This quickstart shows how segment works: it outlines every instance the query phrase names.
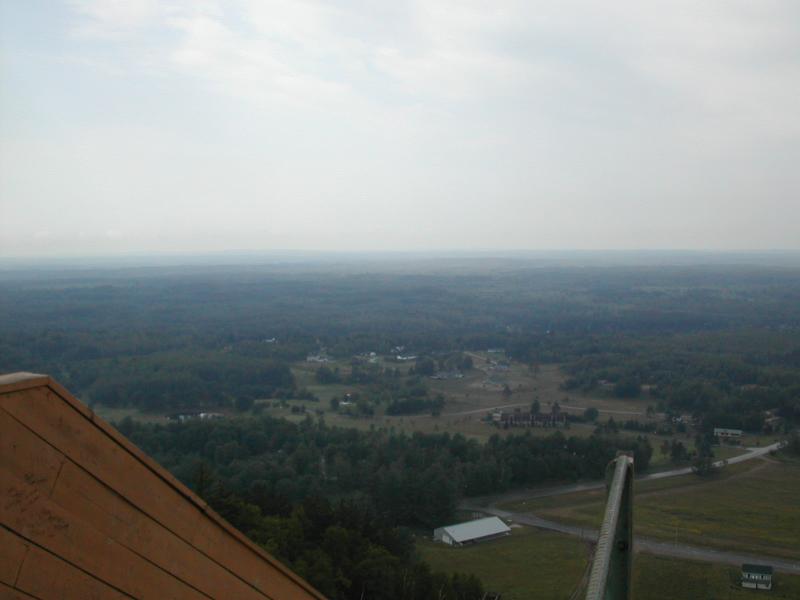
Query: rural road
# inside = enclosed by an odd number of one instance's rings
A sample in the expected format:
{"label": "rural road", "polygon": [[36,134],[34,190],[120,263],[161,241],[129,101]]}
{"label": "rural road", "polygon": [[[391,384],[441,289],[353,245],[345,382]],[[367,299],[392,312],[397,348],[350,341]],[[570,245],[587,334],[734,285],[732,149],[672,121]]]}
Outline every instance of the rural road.
{"label": "rural road", "polygon": [[[678,558],[737,565],[744,563],[766,563],[772,565],[775,570],[795,574],[800,574],[800,563],[772,557],[758,556],[668,542],[637,536],[634,542],[636,550],[650,553]],[[491,507],[474,507],[474,510],[497,516],[516,523],[559,532],[570,535],[576,536],[589,541],[596,541],[598,536],[598,530],[567,525],[543,519],[532,514],[511,512]]]}
{"label": "rural road", "polygon": [[[470,506],[491,506],[502,503],[512,502],[520,500],[539,498],[605,488],[605,481],[591,481],[589,482],[570,484],[548,487],[537,487],[518,490],[498,495],[476,497],[469,500]],[[744,454],[724,460],[715,461],[713,466],[720,467],[726,464],[735,464],[763,456],[779,448],[780,443],[775,443],[767,446],[755,448],[748,448]],[[636,477],[636,481],[643,481],[660,479],[693,473],[691,467],[683,467],[649,474],[640,475]]]}
{"label": "rural road", "polygon": [[[581,484],[575,484],[519,491],[501,495],[477,498],[462,502],[460,508],[497,516],[521,524],[554,531],[579,537],[591,541],[597,541],[598,530],[559,523],[542,518],[530,513],[512,512],[497,508],[497,503],[551,496],[605,488],[605,482],[588,482]],[[776,570],[800,575],[800,563],[774,557],[758,556],[675,543],[668,542],[637,536],[635,540],[636,549],[664,556],[736,565],[744,563],[770,563]],[[727,465],[754,459],[763,456],[781,445],[777,443],[760,448],[749,448],[747,453],[727,460]],[[682,468],[638,477],[637,480],[661,479],[691,473],[691,468]],[[726,461],[717,461],[714,465],[721,466]]]}
{"label": "rural road", "polygon": [[[640,411],[635,411],[617,410],[597,408],[598,412],[602,414],[620,415],[629,416],[641,416],[645,414],[644,412]],[[589,407],[584,407],[565,404],[559,403],[560,407],[564,409],[582,411],[586,410]]]}
{"label": "rural road", "polygon": [[[456,412],[442,413],[439,417],[446,417],[461,416],[482,413],[486,413],[509,408],[529,406],[531,402],[518,403],[494,406]],[[645,414],[641,412],[604,409],[598,409],[598,413],[608,414],[612,414],[632,416],[640,416]],[[560,404],[560,408],[584,411],[583,407]],[[432,416],[430,415],[418,415],[421,416]]]}

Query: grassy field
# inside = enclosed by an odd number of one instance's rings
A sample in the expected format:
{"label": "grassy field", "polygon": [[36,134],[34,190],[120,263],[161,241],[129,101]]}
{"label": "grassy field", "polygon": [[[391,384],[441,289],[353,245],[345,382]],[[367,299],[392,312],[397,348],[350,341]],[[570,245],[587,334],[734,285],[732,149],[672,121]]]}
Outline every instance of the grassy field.
{"label": "grassy field", "polygon": [[[770,458],[731,465],[714,477],[703,479],[693,475],[636,483],[635,532],[640,535],[691,544],[743,551],[800,560],[800,461]],[[535,499],[515,503],[508,508],[518,511],[530,511],[547,518],[597,528],[601,520],[605,502],[605,491],[597,490],[554,497]]]}
{"label": "grassy field", "polygon": [[589,549],[586,544],[574,538],[551,532],[540,531],[530,528],[514,528],[508,537],[468,547],[454,548],[429,541],[421,541],[416,545],[422,556],[436,571],[473,573],[481,578],[487,590],[501,592],[504,600],[520,600],[532,598],[553,599],[567,598],[580,582],[589,561]]}
{"label": "grassy field", "polygon": [[[426,540],[418,542],[418,549],[423,557],[434,569],[449,572],[469,572],[481,577],[486,589],[503,593],[503,600],[536,599],[568,599],[581,582],[590,561],[590,548],[583,542],[564,535],[527,528],[516,528],[509,537],[482,544],[460,548],[452,548]],[[634,597],[644,600],[676,600],[741,599],[763,597],[786,599],[800,597],[800,576],[775,574],[775,587],[770,593],[742,589],[739,582],[739,569],[735,567],[661,557],[640,553],[635,556],[633,577]]]}
{"label": "grassy field", "polygon": [[[659,447],[664,439],[671,439],[671,437],[665,436],[661,436],[649,434],[650,441],[654,446],[653,453],[648,471],[653,472],[668,470],[687,465],[676,465],[671,462],[669,455],[661,454]],[[713,447],[715,460],[729,459],[747,452],[746,448],[742,446],[735,446],[723,445]],[[694,435],[677,435],[673,437],[679,440],[689,449],[694,448]]]}
{"label": "grassy field", "polygon": [[[426,380],[431,392],[444,394],[446,403],[442,414],[436,417],[429,414],[397,416],[385,415],[385,406],[378,405],[373,416],[352,416],[335,411],[330,406],[331,397],[342,397],[348,393],[369,394],[367,386],[339,384],[318,384],[315,375],[320,363],[299,362],[292,365],[292,372],[299,388],[312,392],[320,401],[271,399],[255,401],[269,415],[300,422],[308,414],[321,414],[329,425],[365,430],[380,428],[408,433],[418,432],[425,433],[446,432],[457,433],[483,441],[495,434],[510,435],[529,431],[533,435],[548,436],[555,430],[548,428],[511,428],[504,430],[486,423],[483,419],[491,409],[502,406],[528,408],[534,399],[539,400],[542,411],[548,411],[556,401],[566,413],[580,414],[591,405],[601,411],[599,421],[605,421],[612,416],[619,422],[628,419],[651,421],[645,414],[648,405],[653,403],[646,395],[639,399],[627,400],[563,390],[564,375],[557,365],[542,365],[534,369],[524,364],[511,362],[507,371],[492,370],[490,362],[505,359],[503,353],[470,352],[475,367],[458,380]],[[97,413],[109,420],[118,421],[127,416],[146,421],[165,422],[164,415],[142,413],[138,410],[96,406]],[[595,424],[572,423],[564,433],[569,436],[588,437],[594,432]],[[379,364],[406,372],[414,365],[409,362],[394,362],[379,358]],[[351,368],[349,359],[326,362],[327,367],[345,372]],[[670,466],[656,450],[653,459],[653,469]],[[688,446],[692,445],[692,436],[678,436]],[[651,435],[655,447],[666,437]],[[305,406],[305,413],[291,412],[298,406]],[[741,450],[732,449],[724,451],[732,456]],[[506,384],[512,392],[510,396],[503,394]]]}
{"label": "grassy field", "polygon": [[[542,411],[549,411],[554,402],[558,402],[564,411],[578,415],[591,406],[601,411],[599,421],[606,421],[610,416],[619,422],[629,419],[645,422],[654,420],[646,416],[647,405],[653,403],[647,395],[637,399],[620,399],[563,390],[564,375],[557,365],[542,365],[534,369],[524,364],[511,362],[507,371],[492,370],[490,362],[505,359],[503,353],[470,352],[475,367],[458,380],[426,380],[432,393],[442,393],[447,401],[440,416],[427,414],[392,416],[385,414],[385,406],[377,405],[374,416],[353,416],[332,410],[330,400],[335,396],[341,398],[348,393],[369,394],[367,386],[339,384],[318,384],[315,375],[320,363],[299,362],[292,365],[292,372],[299,388],[307,390],[318,398],[318,402],[306,400],[256,400],[266,414],[299,422],[309,415],[321,414],[329,425],[365,430],[380,428],[408,433],[431,433],[442,432],[459,433],[483,442],[494,434],[509,435],[527,432],[537,436],[549,436],[554,430],[550,428],[510,428],[506,430],[488,424],[483,420],[490,409],[501,406],[528,408],[534,399],[539,400]],[[97,413],[108,420],[118,421],[127,416],[150,422],[166,422],[164,415],[142,413],[135,409],[124,409],[96,406]],[[662,441],[674,437],[649,434],[654,448],[651,470],[671,468],[668,458],[660,454],[658,447]],[[594,432],[595,424],[574,423],[562,430],[566,436],[588,437]],[[409,362],[393,362],[379,358],[379,364],[406,372],[414,365]],[[728,458],[743,452],[741,448],[728,446],[716,449],[720,458]],[[349,359],[327,362],[326,367],[346,372],[351,368]],[[744,444],[767,444],[772,440],[765,436],[761,438],[744,438]],[[690,449],[693,445],[693,435],[675,434],[675,438],[680,440]],[[292,412],[292,407],[305,406],[305,413]],[[513,393],[509,396],[502,394],[506,384]],[[637,432],[622,432],[630,436]]]}
{"label": "grassy field", "polygon": [[[318,397],[321,402],[289,401],[288,405],[303,404],[312,412],[321,411],[329,424],[360,429],[379,427],[410,433],[417,431],[426,433],[447,431],[453,433],[458,432],[468,437],[484,440],[494,434],[507,435],[524,431],[516,428],[504,430],[487,425],[483,419],[489,410],[497,406],[518,405],[525,410],[534,399],[538,399],[543,410],[547,412],[556,400],[568,412],[580,414],[590,405],[602,411],[600,421],[612,416],[618,421],[631,418],[646,421],[647,398],[624,400],[567,392],[561,389],[564,377],[557,365],[545,365],[533,370],[521,363],[512,363],[507,371],[492,371],[488,359],[497,360],[504,358],[502,353],[490,355],[484,352],[473,352],[474,369],[458,380],[427,380],[432,392],[443,394],[447,400],[443,413],[437,417],[426,414],[407,416],[386,416],[383,407],[378,407],[373,417],[353,417],[335,412],[330,407],[329,402],[332,397],[355,392],[364,393],[367,389],[356,385],[321,385],[316,382],[314,374],[319,365],[314,363],[298,363],[291,367],[298,384]],[[589,436],[594,430],[594,424],[572,424],[566,435]],[[272,407],[267,413],[295,420],[303,419],[302,415],[292,414],[290,408]],[[349,367],[347,361],[327,363],[328,367],[347,371]],[[530,430],[533,435],[549,435],[553,429],[534,428]],[[411,366],[407,363],[384,363],[405,371]],[[506,384],[512,392],[511,396],[503,396],[503,390]]]}
{"label": "grassy field", "polygon": [[[606,493],[604,489],[593,490],[528,499],[504,503],[500,507],[513,512],[532,512],[538,514],[552,514],[551,510],[560,509],[570,510],[582,507],[590,507],[598,512],[589,515],[587,509],[585,518],[576,514],[572,523],[596,526],[595,519],[602,517],[602,510],[605,505]],[[648,494],[661,491],[676,490],[684,487],[702,484],[707,481],[693,475],[688,475],[645,481],[637,481],[635,485],[635,493],[637,499]],[[757,465],[753,462],[747,462],[728,466],[713,479],[716,482],[745,473]]]}
{"label": "grassy field", "polygon": [[99,405],[95,405],[93,409],[101,418],[109,422],[118,422],[129,416],[133,419],[144,422],[157,423],[168,423],[167,415],[162,414],[144,412],[136,408],[110,407]]}
{"label": "grassy field", "polygon": [[636,556],[634,564],[634,598],[661,600],[733,600],[753,598],[766,598],[793,599],[800,598],[800,576],[777,573],[774,577],[773,589],[769,592],[743,589],[740,584],[740,570],[736,567],[661,557],[642,553]]}

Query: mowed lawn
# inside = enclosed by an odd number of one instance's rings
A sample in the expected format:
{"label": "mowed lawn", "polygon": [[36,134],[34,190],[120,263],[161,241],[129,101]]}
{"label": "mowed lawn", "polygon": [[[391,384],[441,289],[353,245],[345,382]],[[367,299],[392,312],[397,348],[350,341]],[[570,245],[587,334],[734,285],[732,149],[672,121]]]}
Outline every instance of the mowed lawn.
{"label": "mowed lawn", "polygon": [[734,600],[755,598],[800,599],[800,576],[777,573],[773,576],[774,585],[771,591],[744,590],[740,584],[740,571],[737,567],[669,558],[639,553],[634,559],[634,598],[660,600]]}
{"label": "mowed lawn", "polygon": [[[573,537],[529,528],[515,528],[511,536],[490,542],[459,548],[453,548],[426,540],[417,542],[418,550],[433,569],[446,572],[472,573],[480,577],[484,584],[485,589],[501,593],[504,600],[537,599],[568,599],[581,584],[589,564],[590,551],[587,545]],[[633,582],[634,597],[644,600],[676,600],[743,599],[763,597],[783,599],[800,598],[800,576],[776,573],[774,577],[775,586],[771,592],[745,590],[740,587],[738,567],[663,557],[640,553],[634,559]],[[579,589],[579,598],[585,591]]]}
{"label": "mowed lawn", "polygon": [[[692,475],[637,484],[634,514],[635,532],[640,535],[696,545],[743,551],[800,560],[800,460],[770,458],[766,461],[756,460],[727,467],[718,476],[706,479]],[[595,491],[514,503],[513,510],[530,511],[544,517],[598,528],[606,501],[604,491]]]}
{"label": "mowed lawn", "polygon": [[422,556],[435,571],[472,573],[480,577],[486,590],[502,593],[503,600],[542,599],[566,599],[579,584],[588,565],[589,555],[589,546],[576,538],[530,528],[514,528],[511,535],[504,538],[470,546],[455,548],[427,540],[418,542],[417,546]]}

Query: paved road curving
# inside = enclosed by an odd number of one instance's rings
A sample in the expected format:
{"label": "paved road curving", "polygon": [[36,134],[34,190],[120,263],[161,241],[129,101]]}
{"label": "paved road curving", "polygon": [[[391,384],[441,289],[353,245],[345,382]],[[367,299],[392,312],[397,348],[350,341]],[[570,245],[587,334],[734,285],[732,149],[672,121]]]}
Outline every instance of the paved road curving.
{"label": "paved road curving", "polygon": [[[531,513],[512,512],[497,508],[497,503],[545,497],[604,488],[605,482],[588,482],[586,483],[525,490],[500,495],[477,498],[463,501],[459,508],[497,516],[521,524],[554,531],[579,537],[588,541],[597,541],[598,530],[559,523],[539,517]],[[663,541],[637,536],[635,540],[636,549],[659,555],[718,563],[737,565],[744,563],[766,563],[772,565],[776,570],[800,575],[800,563],[768,556],[758,556]],[[762,456],[778,448],[781,444],[778,443],[759,448],[748,448],[746,453],[727,460],[727,465],[754,459]],[[637,480],[661,479],[691,473],[691,468],[682,468],[641,476]],[[722,466],[726,461],[716,461],[715,466]]]}

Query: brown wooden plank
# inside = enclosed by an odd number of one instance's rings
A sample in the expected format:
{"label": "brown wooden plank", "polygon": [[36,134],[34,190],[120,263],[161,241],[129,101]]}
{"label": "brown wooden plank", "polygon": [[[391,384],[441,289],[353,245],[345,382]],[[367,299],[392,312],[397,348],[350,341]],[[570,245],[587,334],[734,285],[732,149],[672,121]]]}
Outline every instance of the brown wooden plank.
{"label": "brown wooden plank", "polygon": [[137,598],[152,598],[199,599],[208,597],[182,583],[171,575],[156,567],[83,521],[68,513],[48,498],[38,489],[16,478],[6,471],[0,471],[0,493],[4,499],[0,506],[0,520],[7,528],[111,586]]}
{"label": "brown wooden plank", "polygon": [[67,462],[63,468],[57,484],[50,499],[70,513],[87,522],[116,541],[212,597],[263,600],[265,596],[189,544],[147,516],[73,463]]}
{"label": "brown wooden plank", "polygon": [[12,587],[0,582],[0,600],[40,600],[35,597],[27,594],[19,590],[17,590]]}
{"label": "brown wooden plank", "polygon": [[206,554],[220,548],[225,548],[228,552],[224,558],[226,564],[236,569],[240,575],[259,589],[269,590],[270,596],[274,598],[314,598],[323,596],[314,596],[293,581],[274,569],[268,567],[260,556],[244,545],[231,543],[229,534],[212,519],[204,519],[199,523],[197,532],[193,540],[193,545]]}
{"label": "brown wooden plank", "polygon": [[66,456],[121,495],[142,511],[183,539],[195,545],[203,552],[228,569],[240,573],[243,578],[269,596],[279,598],[320,597],[298,577],[280,565],[275,565],[267,554],[254,549],[243,535],[228,525],[210,521],[200,509],[176,489],[157,476],[150,467],[137,460],[127,450],[108,435],[100,435],[95,424],[49,389],[39,388],[0,396],[0,406],[53,445]]}
{"label": "brown wooden plank", "polygon": [[12,532],[0,526],[0,582],[13,586],[14,585],[28,549],[28,544]]}
{"label": "brown wooden plank", "polygon": [[23,566],[16,588],[37,598],[60,600],[83,599],[90,600],[130,600],[131,596],[125,595],[88,574],[42,549],[32,546]]}
{"label": "brown wooden plank", "polygon": [[0,411],[0,469],[5,469],[32,485],[39,487],[45,494],[50,494],[64,459],[63,455],[41,440],[33,433],[5,411]]}
{"label": "brown wooden plank", "polygon": [[106,435],[101,433],[96,426],[47,388],[39,388],[0,396],[0,406],[74,462],[156,520],[162,523],[169,523],[169,528],[184,539],[191,539],[202,513],[175,490],[166,485],[161,485],[150,469],[135,459],[123,448]]}

